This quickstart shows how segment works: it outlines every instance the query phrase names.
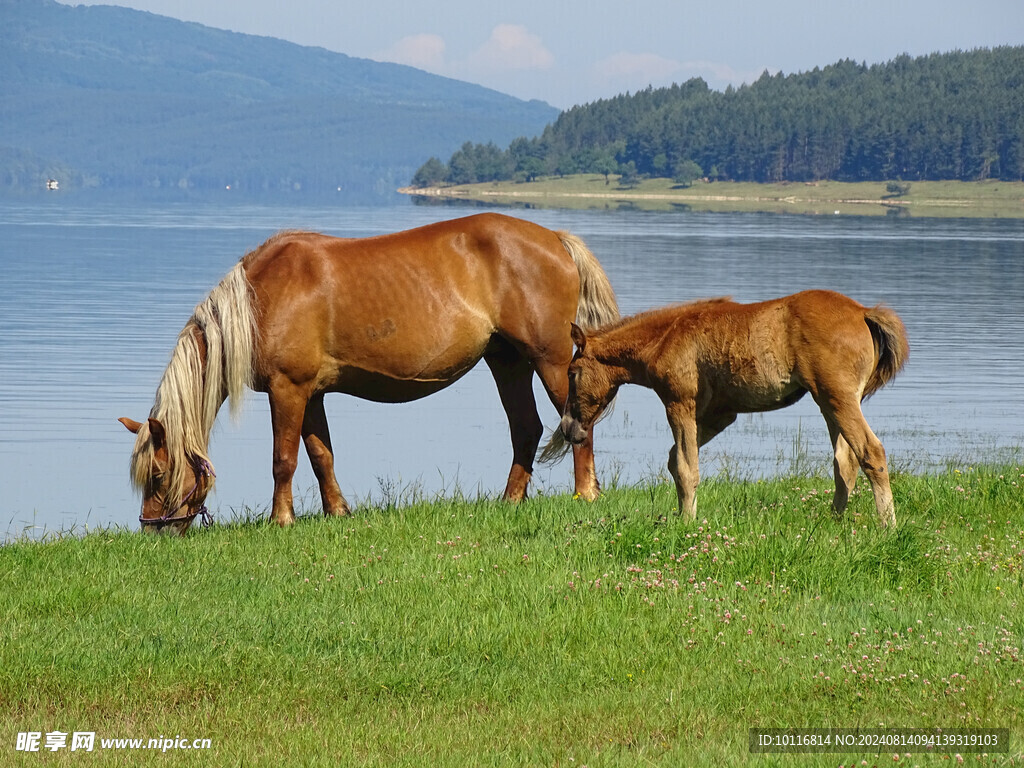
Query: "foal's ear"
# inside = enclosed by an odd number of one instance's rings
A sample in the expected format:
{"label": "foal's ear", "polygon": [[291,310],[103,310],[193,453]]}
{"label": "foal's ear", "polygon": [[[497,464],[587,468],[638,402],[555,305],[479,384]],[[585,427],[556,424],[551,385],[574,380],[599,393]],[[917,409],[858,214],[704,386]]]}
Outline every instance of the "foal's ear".
{"label": "foal's ear", "polygon": [[126,417],[122,417],[117,420],[124,425],[128,430],[134,434],[137,434],[142,425],[141,423]]}
{"label": "foal's ear", "polygon": [[587,339],[585,332],[576,324],[573,322],[571,325],[571,339],[581,354],[584,350],[586,345]]}

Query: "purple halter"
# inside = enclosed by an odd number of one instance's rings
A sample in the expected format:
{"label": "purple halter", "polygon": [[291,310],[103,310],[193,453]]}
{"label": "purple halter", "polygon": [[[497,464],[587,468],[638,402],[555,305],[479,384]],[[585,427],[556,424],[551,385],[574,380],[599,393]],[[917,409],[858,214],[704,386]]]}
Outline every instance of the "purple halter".
{"label": "purple halter", "polygon": [[206,506],[204,502],[193,512],[178,516],[174,515],[187,505],[187,501],[198,491],[201,477],[215,477],[215,472],[210,462],[205,459],[194,459],[189,462],[198,475],[193,487],[182,499],[178,507],[159,518],[144,518],[141,514],[139,520],[142,525],[155,525],[162,526],[169,523],[192,522],[197,516],[201,517],[203,527],[210,527],[213,522],[213,515]]}

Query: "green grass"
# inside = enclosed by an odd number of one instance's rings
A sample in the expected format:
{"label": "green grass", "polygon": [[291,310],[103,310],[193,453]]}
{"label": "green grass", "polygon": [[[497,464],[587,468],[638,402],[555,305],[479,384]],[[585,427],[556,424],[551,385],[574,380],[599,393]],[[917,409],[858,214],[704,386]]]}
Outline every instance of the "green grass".
{"label": "green grass", "polygon": [[614,489],[592,505],[563,496],[533,499],[517,507],[490,500],[441,499],[361,509],[348,520],[305,516],[289,531],[246,520],[197,532],[182,540],[110,531],[11,544],[0,549],[0,764],[135,765],[149,755],[125,750],[28,754],[13,750],[18,732],[87,731],[106,737],[212,739],[209,752],[170,751],[158,760],[166,765],[556,765],[560,766],[707,765],[807,766],[957,764],[933,755],[750,755],[749,727],[1010,727],[1012,754],[964,758],[970,763],[1021,764],[1024,739],[1021,599],[1024,594],[1024,468],[1008,466],[955,470],[935,476],[895,475],[898,529],[880,532],[864,478],[845,518],[836,522],[829,511],[831,483],[823,476],[752,482],[704,481],[699,490],[698,522],[688,525],[671,513],[675,492],[666,485]]}
{"label": "green grass", "polygon": [[[829,215],[908,215],[916,217],[1024,218],[1024,182],[985,181],[981,182],[911,182],[908,194],[895,198],[887,191],[885,182],[834,182],[760,184],[751,182],[698,182],[687,188],[680,187],[668,178],[643,179],[636,187],[623,187],[613,175],[608,184],[601,175],[577,175],[558,178],[544,178],[529,183],[499,182],[452,186],[428,192],[461,199],[480,200],[501,204],[529,204],[533,206],[576,209],[613,208],[645,210],[752,211]],[[423,191],[407,189],[402,192],[419,193]]]}

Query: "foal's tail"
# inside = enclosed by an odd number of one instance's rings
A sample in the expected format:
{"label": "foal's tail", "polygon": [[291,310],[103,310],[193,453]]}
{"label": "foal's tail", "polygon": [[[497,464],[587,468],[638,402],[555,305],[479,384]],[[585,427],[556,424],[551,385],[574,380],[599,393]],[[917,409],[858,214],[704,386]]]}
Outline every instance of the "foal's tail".
{"label": "foal's tail", "polygon": [[866,399],[892,380],[903,367],[909,355],[909,347],[905,327],[902,321],[894,311],[881,304],[865,311],[865,320],[871,332],[876,352],[877,362],[874,370],[866,383],[863,399]]}
{"label": "foal's tail", "polygon": [[576,265],[580,279],[580,288],[576,322],[584,331],[588,332],[619,319],[620,315],[614,291],[600,263],[580,238],[568,232],[560,231],[557,235]]}

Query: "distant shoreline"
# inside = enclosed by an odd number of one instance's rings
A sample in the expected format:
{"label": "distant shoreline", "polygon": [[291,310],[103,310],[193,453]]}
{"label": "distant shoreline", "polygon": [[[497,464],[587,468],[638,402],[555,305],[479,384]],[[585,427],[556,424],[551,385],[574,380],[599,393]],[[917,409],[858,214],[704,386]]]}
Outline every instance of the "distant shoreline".
{"label": "distant shoreline", "polygon": [[894,195],[887,190],[886,182],[834,182],[830,181],[765,184],[728,182],[699,182],[684,188],[667,179],[646,179],[631,187],[621,186],[618,178],[595,175],[578,175],[522,183],[504,182],[398,189],[400,193],[433,200],[459,200],[513,206],[576,209],[604,208],[650,210],[734,211],[838,215],[903,215],[929,217],[1024,218],[1024,182],[987,181],[975,182],[903,182],[910,187],[906,194]]}

